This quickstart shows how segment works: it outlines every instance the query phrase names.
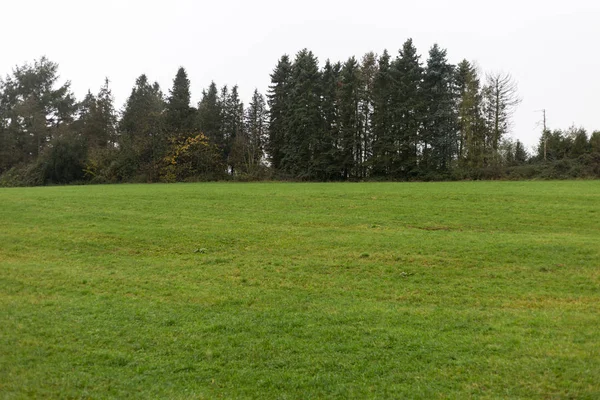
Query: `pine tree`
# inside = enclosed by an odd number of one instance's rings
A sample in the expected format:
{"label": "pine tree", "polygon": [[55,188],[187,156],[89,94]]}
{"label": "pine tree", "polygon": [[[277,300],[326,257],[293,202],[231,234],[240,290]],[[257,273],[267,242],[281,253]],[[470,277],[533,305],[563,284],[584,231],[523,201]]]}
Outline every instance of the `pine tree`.
{"label": "pine tree", "polygon": [[116,135],[117,117],[114,107],[114,99],[110,90],[108,77],[96,97],[89,91],[82,102],[79,105],[79,116],[77,122],[73,124],[75,129],[80,131],[86,142],[88,148],[96,148],[100,149],[107,148],[113,148],[117,139]]}
{"label": "pine tree", "polygon": [[269,136],[268,143],[266,147],[273,170],[277,172],[281,171],[283,167],[284,151],[284,146],[286,139],[287,127],[290,122],[291,96],[291,81],[292,65],[287,55],[283,55],[279,61],[271,76],[271,83],[268,94],[269,116]]}
{"label": "pine tree", "polygon": [[392,81],[390,67],[390,57],[386,49],[379,58],[377,72],[374,79],[372,96],[373,100],[373,112],[371,116],[373,154],[371,163],[373,176],[382,178],[391,175],[392,165],[391,167],[392,157],[395,152],[394,141],[392,135]]}
{"label": "pine tree", "polygon": [[292,67],[291,88],[289,121],[286,125],[288,134],[283,146],[282,170],[290,175],[301,179],[314,178],[313,164],[314,148],[322,132],[323,125],[320,110],[321,78],[317,59],[311,51],[304,49],[298,53]]}
{"label": "pine tree", "polygon": [[527,162],[528,157],[529,157],[527,152],[523,144],[523,143],[518,140],[517,139],[515,146],[515,154],[514,158],[517,165],[521,165]]}
{"label": "pine tree", "polygon": [[173,81],[173,85],[170,91],[170,95],[167,100],[166,107],[165,120],[166,128],[170,135],[174,136],[178,136],[191,133],[193,126],[193,110],[190,106],[191,102],[190,83],[185,69],[180,67]]}
{"label": "pine tree", "polygon": [[361,80],[359,64],[354,57],[350,57],[343,65],[340,75],[340,87],[338,93],[340,116],[340,148],[339,148],[341,172],[344,179],[354,178],[358,176],[359,165],[361,152],[361,130],[362,132],[360,109],[359,110],[361,95]]}
{"label": "pine tree", "polygon": [[1,128],[3,147],[0,169],[5,169],[18,163],[34,161],[52,139],[64,131],[63,126],[67,127],[74,119],[77,108],[74,96],[70,89],[70,82],[59,85],[58,65],[43,56],[32,65],[28,64],[15,68],[13,72],[2,84],[2,98],[1,105],[2,119]]}
{"label": "pine tree", "polygon": [[359,106],[360,112],[360,124],[361,128],[360,137],[360,154],[358,155],[359,175],[362,179],[368,176],[370,167],[369,165],[373,156],[373,130],[371,122],[374,105],[373,104],[373,96],[376,74],[377,76],[377,57],[372,51],[363,56],[360,67],[360,80],[361,84],[360,93],[360,102]]}
{"label": "pine tree", "polygon": [[339,62],[334,64],[327,60],[321,75],[322,82],[321,113],[323,125],[322,134],[316,143],[315,150],[315,154],[313,158],[313,173],[315,178],[324,181],[340,179],[342,169],[339,163],[340,134],[339,133],[340,126],[339,117],[339,105],[337,93],[340,85],[340,77],[341,65]]}
{"label": "pine tree", "polygon": [[472,170],[483,167],[485,150],[485,135],[486,137],[485,123],[482,113],[482,96],[480,86],[480,80],[476,68],[471,65],[467,60],[464,60],[458,65],[456,77],[458,96],[459,158],[459,162],[466,168]]}
{"label": "pine tree", "polygon": [[436,43],[430,50],[424,76],[422,89],[425,111],[422,132],[420,136],[420,142],[422,157],[420,169],[424,171],[441,173],[448,172],[457,152],[456,146],[457,142],[457,117],[455,107],[454,72],[454,67],[447,62],[446,50],[440,49]]}
{"label": "pine tree", "polygon": [[234,86],[230,93],[225,86],[222,91],[222,95],[221,99],[222,105],[222,128],[224,144],[224,159],[227,163],[231,174],[235,173],[236,164],[234,159],[230,157],[232,149],[237,137],[242,135],[244,126],[244,108],[238,93],[238,87]]}
{"label": "pine tree", "polygon": [[589,142],[590,147],[590,151],[593,153],[599,153],[600,155],[600,131],[594,131],[591,136]]}
{"label": "pine tree", "polygon": [[255,90],[253,94],[252,99],[245,113],[244,121],[245,127],[235,138],[232,151],[235,160],[234,164],[238,165],[238,171],[256,178],[261,171],[262,161],[264,157],[264,148],[268,125],[268,113],[264,96]]}
{"label": "pine tree", "polygon": [[122,118],[120,122],[121,136],[121,148],[125,151],[132,151],[138,163],[137,167],[141,168],[140,172],[145,173],[147,180],[156,181],[159,177],[160,164],[166,151],[167,143],[167,137],[164,125],[164,115],[165,103],[158,83],[150,84],[146,75],[140,75],[126,103]]}
{"label": "pine tree", "polygon": [[408,39],[404,44],[399,56],[391,65],[391,73],[393,85],[392,99],[393,109],[392,113],[393,137],[396,147],[392,162],[392,176],[397,179],[408,179],[416,177],[418,173],[418,153],[419,133],[423,120],[423,103],[421,89],[421,84],[423,76],[423,72],[416,49],[413,44],[412,39]]}
{"label": "pine tree", "polygon": [[201,100],[198,105],[198,110],[196,120],[196,125],[198,130],[208,137],[210,142],[218,147],[222,152],[225,144],[222,127],[223,117],[223,107],[216,84],[212,81],[208,89],[208,90],[203,91]]}

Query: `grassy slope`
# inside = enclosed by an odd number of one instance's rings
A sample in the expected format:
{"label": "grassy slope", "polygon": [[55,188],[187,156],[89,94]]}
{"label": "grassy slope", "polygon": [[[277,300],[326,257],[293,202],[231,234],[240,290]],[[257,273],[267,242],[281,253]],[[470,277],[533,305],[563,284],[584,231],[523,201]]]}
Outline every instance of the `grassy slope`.
{"label": "grassy slope", "polygon": [[600,181],[581,182],[364,184],[201,184],[64,187],[0,190],[0,397],[5,398],[52,397],[226,398],[403,397],[419,398],[600,397]]}

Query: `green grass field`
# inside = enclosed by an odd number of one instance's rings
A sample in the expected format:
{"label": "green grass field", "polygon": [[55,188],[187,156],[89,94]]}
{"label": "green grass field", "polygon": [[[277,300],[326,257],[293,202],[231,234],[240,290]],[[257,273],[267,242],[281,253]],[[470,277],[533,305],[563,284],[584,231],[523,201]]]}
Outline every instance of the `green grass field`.
{"label": "green grass field", "polygon": [[0,398],[138,398],[142,399],[261,398],[301,399],[320,398],[557,398],[600,399],[600,181],[570,182],[500,182],[340,184],[186,184],[27,188],[0,189]]}

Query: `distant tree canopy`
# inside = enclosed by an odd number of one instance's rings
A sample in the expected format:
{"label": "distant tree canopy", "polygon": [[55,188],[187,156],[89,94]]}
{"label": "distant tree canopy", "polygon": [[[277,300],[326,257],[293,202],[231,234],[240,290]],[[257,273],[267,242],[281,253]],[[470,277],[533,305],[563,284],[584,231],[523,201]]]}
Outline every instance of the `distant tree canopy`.
{"label": "distant tree canopy", "polygon": [[60,83],[57,64],[45,58],[16,68],[0,82],[0,185],[36,185],[78,182],[141,182],[240,179],[281,179],[327,181],[366,180],[415,180],[600,177],[600,132],[589,133],[579,128],[543,131],[537,149],[530,155],[521,142],[510,139],[511,117],[520,100],[514,80],[507,74],[487,74],[484,78],[473,64],[464,59],[457,65],[449,64],[446,50],[437,45],[432,46],[424,62],[409,38],[394,56],[386,50],[379,56],[371,52],[358,59],[352,56],[343,62],[325,61],[323,68],[312,51],[303,48],[293,59],[283,54],[270,75],[271,81],[266,98],[256,89],[247,106],[242,103],[237,86],[219,88],[213,81],[203,92],[197,105],[193,107],[187,71],[182,67],[177,71],[167,95],[144,74],[139,76],[121,112],[117,113],[108,78],[96,94],[90,92],[78,103],[70,89],[70,82]]}

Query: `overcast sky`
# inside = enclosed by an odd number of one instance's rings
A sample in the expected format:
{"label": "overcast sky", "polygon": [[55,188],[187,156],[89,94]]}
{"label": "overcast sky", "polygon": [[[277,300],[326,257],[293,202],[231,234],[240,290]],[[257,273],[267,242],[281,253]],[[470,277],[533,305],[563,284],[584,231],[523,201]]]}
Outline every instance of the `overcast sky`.
{"label": "overcast sky", "polygon": [[431,0],[422,2],[309,0],[290,2],[271,0],[237,1],[225,0],[208,2],[187,0],[151,1],[18,0],[0,2],[0,73],[3,77],[16,66],[44,55],[59,64],[62,78],[71,80],[73,90],[80,100],[89,88],[96,93],[106,77],[110,79],[118,107],[126,100],[137,76],[144,73],[158,82],[166,94],[179,65],[186,67],[191,81],[193,101],[198,102],[202,90],[213,80],[220,86],[238,84],[243,98],[246,102],[255,88],[266,94],[270,74],[282,54],[294,54],[305,47],[313,51],[322,64],[328,58],[342,61],[353,55],[360,57],[369,50],[379,54],[386,48],[394,57],[406,38],[412,37],[425,63],[428,49],[436,42],[448,50],[449,61],[457,63],[464,58],[478,63],[482,71],[502,71],[511,73],[517,82],[523,101],[516,112],[513,136],[530,146],[536,143],[540,134],[541,109],[547,109],[549,127],[567,128],[574,123],[591,131],[600,127],[600,0],[545,1],[509,0],[494,3],[475,0]]}

